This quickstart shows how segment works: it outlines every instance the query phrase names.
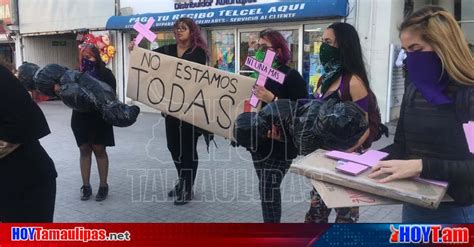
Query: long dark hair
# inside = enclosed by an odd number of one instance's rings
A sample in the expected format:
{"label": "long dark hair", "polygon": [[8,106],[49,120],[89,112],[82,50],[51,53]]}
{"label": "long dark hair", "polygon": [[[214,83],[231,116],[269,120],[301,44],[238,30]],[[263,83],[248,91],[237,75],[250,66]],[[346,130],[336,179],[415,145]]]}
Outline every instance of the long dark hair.
{"label": "long dark hair", "polygon": [[340,51],[340,59],[344,72],[349,74],[356,75],[361,79],[368,90],[370,89],[369,82],[366,70],[362,53],[362,50],[358,33],[352,25],[345,23],[334,23],[327,28],[334,30],[335,37],[338,47]]}
{"label": "long dark hair", "polygon": [[264,38],[270,41],[270,42],[275,50],[275,51],[279,51],[277,56],[278,60],[278,62],[282,65],[287,65],[288,63],[291,59],[291,54],[287,42],[281,33],[275,30],[269,29],[265,29],[259,33],[259,38]]}
{"label": "long dark hair", "polygon": [[208,54],[207,42],[204,40],[201,34],[201,30],[199,26],[197,25],[193,19],[186,17],[182,17],[175,22],[173,28],[173,29],[176,41],[177,40],[176,35],[176,31],[181,23],[185,24],[188,27],[190,31],[190,38],[191,48],[192,46],[191,52],[193,52],[198,47],[202,49]]}

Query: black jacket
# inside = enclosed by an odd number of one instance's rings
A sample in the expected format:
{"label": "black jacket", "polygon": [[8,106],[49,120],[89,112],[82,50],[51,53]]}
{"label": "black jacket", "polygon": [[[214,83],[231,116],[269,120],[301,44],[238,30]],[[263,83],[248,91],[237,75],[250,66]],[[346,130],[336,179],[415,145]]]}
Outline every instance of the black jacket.
{"label": "black jacket", "polygon": [[[296,102],[299,99],[308,99],[308,94],[307,83],[297,71],[285,65],[277,68],[286,75],[284,82],[281,84],[268,78],[264,87],[280,99],[289,99]],[[261,157],[266,157],[279,160],[290,160],[296,158],[297,154],[297,150],[295,146],[291,141],[286,143],[270,139],[267,139],[259,144],[256,153]],[[262,106],[266,105],[264,102]]]}
{"label": "black jacket", "polygon": [[[436,106],[427,102],[412,83],[409,83],[403,98],[399,120],[396,131],[394,143],[382,150],[391,153],[387,159],[422,159],[423,166],[421,176],[423,178],[445,181],[449,182],[448,194],[460,205],[469,205],[474,203],[474,155],[470,153],[462,125],[465,120],[474,120],[474,93],[470,93],[467,98],[467,102],[461,105],[458,100],[465,95],[466,90],[473,91],[473,87],[463,86],[453,82],[446,93],[457,103]],[[466,106],[469,110],[460,112],[460,108]]]}
{"label": "black jacket", "polygon": [[31,184],[40,181],[48,181],[56,177],[57,175],[53,162],[41,145],[38,140],[49,134],[50,130],[46,121],[44,114],[35,102],[31,98],[27,91],[13,75],[5,68],[1,65],[0,70],[0,140],[15,144],[21,144],[18,148],[8,155],[0,160],[0,192],[4,192],[7,190],[13,190],[20,185]]}

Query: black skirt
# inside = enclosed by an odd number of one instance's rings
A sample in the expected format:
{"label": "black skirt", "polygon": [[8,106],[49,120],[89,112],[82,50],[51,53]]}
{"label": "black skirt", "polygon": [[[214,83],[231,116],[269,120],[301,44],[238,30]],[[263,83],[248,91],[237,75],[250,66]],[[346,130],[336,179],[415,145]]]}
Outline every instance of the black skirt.
{"label": "black skirt", "polygon": [[113,126],[105,122],[99,113],[95,112],[91,113],[85,113],[73,111],[71,121],[71,127],[75,137],[78,147],[84,144],[89,144],[109,146],[115,146],[114,135],[113,130]]}

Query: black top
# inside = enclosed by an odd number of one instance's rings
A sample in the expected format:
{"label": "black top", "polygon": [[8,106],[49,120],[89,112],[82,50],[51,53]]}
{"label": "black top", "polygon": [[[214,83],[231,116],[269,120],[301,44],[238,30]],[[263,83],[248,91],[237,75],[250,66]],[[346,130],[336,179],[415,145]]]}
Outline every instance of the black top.
{"label": "black top", "polygon": [[[297,71],[285,65],[278,68],[279,71],[283,72],[286,76],[283,84],[270,79],[266,80],[265,88],[281,99],[289,99],[296,102],[299,99],[307,99],[308,97],[307,83]],[[294,159],[297,155],[297,150],[294,144],[291,142],[286,143],[277,141],[271,139],[267,139],[258,145],[256,152],[259,156],[268,157],[273,159],[286,160]],[[267,104],[262,103],[262,107]]]}
{"label": "black top", "polygon": [[[49,127],[41,110],[28,93],[13,74],[4,67],[0,65],[0,140],[16,144],[22,144],[15,151],[0,160],[0,185],[14,180],[16,184],[27,180],[34,181],[57,176],[54,164],[37,140],[51,133]],[[14,186],[10,184],[7,186]]]}
{"label": "black top", "polygon": [[[197,46],[194,50],[190,48],[182,55],[181,59],[205,65],[207,61],[207,56],[205,50]],[[171,44],[173,45],[169,45],[163,46],[152,51],[157,52],[167,55],[171,56],[178,57],[177,46],[176,44]]]}
{"label": "black top", "polygon": [[[423,166],[421,176],[423,178],[440,180],[449,182],[448,194],[454,198],[457,203],[464,204],[474,204],[474,155],[470,153],[468,147],[462,124],[462,119],[469,119],[474,120],[474,93],[470,94],[467,102],[470,106],[470,112],[460,113],[458,109],[458,103],[446,104],[437,106],[431,104],[418,92],[413,84],[409,83],[403,98],[400,115],[393,144],[382,150],[391,153],[387,159],[422,159]],[[461,91],[468,87],[453,83],[448,94],[456,102],[462,95]]]}
{"label": "black top", "polygon": [[[76,143],[79,147],[84,144],[92,144],[108,146],[114,146],[115,144],[113,129],[112,125],[105,122],[99,112],[79,112],[73,110],[71,121],[71,127],[76,140]],[[113,88],[114,92],[116,91],[116,80],[111,70],[105,67],[99,66],[99,80],[103,81],[109,85]]]}

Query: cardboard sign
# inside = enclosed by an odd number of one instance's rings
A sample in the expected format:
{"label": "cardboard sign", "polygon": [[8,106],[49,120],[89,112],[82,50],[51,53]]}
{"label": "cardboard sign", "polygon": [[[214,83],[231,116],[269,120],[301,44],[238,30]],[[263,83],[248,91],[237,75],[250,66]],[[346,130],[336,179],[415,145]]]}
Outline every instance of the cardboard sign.
{"label": "cardboard sign", "polygon": [[[328,208],[358,207],[361,206],[389,205],[402,204],[403,202],[356,190],[326,182],[310,179],[310,181],[313,186],[320,195],[322,199]],[[454,201],[449,195],[445,194],[444,199],[443,197],[442,202],[450,202]]]}
{"label": "cardboard sign", "polygon": [[127,96],[137,101],[145,104],[153,108],[223,137],[233,139],[233,128],[236,117],[244,111],[245,100],[249,98],[255,81],[251,78],[227,72],[203,65],[195,63],[136,47],[130,54],[130,63]]}
{"label": "cardboard sign", "polygon": [[401,204],[402,202],[367,193],[366,193],[348,188],[330,183],[310,179],[311,183],[319,194],[328,208],[354,207],[363,206],[387,205],[396,204]]}
{"label": "cardboard sign", "polygon": [[322,150],[318,150],[291,165],[290,170],[295,173],[306,176],[313,179],[331,183],[372,194],[410,203],[429,208],[436,209],[441,201],[446,192],[447,188],[445,187],[432,184],[424,183],[409,179],[403,180],[399,180],[386,183],[378,183],[376,180],[368,178],[369,170],[358,176],[354,176],[339,172],[335,169],[338,161],[329,158],[324,154],[328,151]]}

